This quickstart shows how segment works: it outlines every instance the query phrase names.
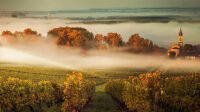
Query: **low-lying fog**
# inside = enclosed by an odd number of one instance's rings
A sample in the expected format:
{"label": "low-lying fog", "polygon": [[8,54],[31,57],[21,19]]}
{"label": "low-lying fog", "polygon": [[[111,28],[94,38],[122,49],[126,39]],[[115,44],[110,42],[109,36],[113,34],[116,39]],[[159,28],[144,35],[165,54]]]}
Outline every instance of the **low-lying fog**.
{"label": "low-lying fog", "polygon": [[181,23],[181,24],[176,22],[162,23],[152,23],[154,22],[148,23],[137,23],[133,22],[129,23],[106,24],[90,24],[72,23],[73,21],[72,20],[54,19],[45,19],[25,18],[16,18],[2,17],[0,21],[0,33],[5,30],[9,30],[13,32],[18,31],[22,31],[27,28],[30,28],[40,33],[44,36],[46,36],[48,31],[54,28],[63,26],[78,27],[82,27],[95,34],[99,33],[105,35],[110,32],[115,32],[120,33],[124,41],[127,41],[130,37],[132,35],[136,33],[138,33],[143,37],[151,40],[156,44],[162,47],[168,47],[173,43],[177,43],[178,39],[178,35],[180,27],[182,28],[184,35],[184,41],[185,43],[198,44],[199,38],[199,33],[200,25],[195,23]]}
{"label": "low-lying fog", "polygon": [[57,46],[53,44],[49,44],[39,43],[41,44],[29,45],[7,46],[0,46],[0,61],[3,62],[8,62],[28,64],[32,65],[47,66],[51,66],[59,67],[67,69],[73,69],[77,70],[82,69],[100,69],[123,68],[154,68],[164,70],[173,69],[178,70],[178,69],[190,71],[199,71],[200,69],[200,60],[193,60],[174,59],[170,59],[166,56],[152,55],[144,55],[134,54],[122,52],[122,50],[113,50],[106,50],[102,51],[98,50],[88,50],[85,54],[84,52],[83,54],[81,49],[69,48],[60,48]]}

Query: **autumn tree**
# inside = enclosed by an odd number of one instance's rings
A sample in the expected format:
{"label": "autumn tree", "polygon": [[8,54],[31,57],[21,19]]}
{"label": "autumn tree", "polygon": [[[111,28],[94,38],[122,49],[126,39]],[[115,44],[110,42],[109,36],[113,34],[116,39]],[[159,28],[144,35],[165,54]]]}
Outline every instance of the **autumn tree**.
{"label": "autumn tree", "polygon": [[[36,32],[38,31],[33,31],[32,29],[28,28],[29,29],[25,29],[24,32],[21,32],[21,35],[24,35],[22,37],[24,38],[22,40],[29,42],[39,41],[37,40],[41,39],[41,35]],[[15,35],[17,36],[16,33]],[[19,33],[20,35],[20,32]]]}
{"label": "autumn tree", "polygon": [[126,44],[126,45],[130,47],[136,52],[147,52],[152,51],[153,46],[153,42],[147,39],[145,39],[139,36],[139,34],[135,34],[131,36]]}
{"label": "autumn tree", "polygon": [[118,47],[122,46],[122,39],[120,34],[114,33],[108,33],[106,37],[105,35],[105,40],[109,45],[110,47],[115,48],[113,47]]}
{"label": "autumn tree", "polygon": [[3,31],[1,35],[2,36],[2,40],[5,42],[13,44],[14,42],[15,44],[16,38],[14,36],[14,34],[10,31]]}
{"label": "autumn tree", "polygon": [[59,27],[61,28],[55,28],[49,31],[48,34],[48,38],[55,38],[55,41],[57,45],[64,45],[70,47],[86,47],[90,46],[90,42],[93,41],[93,34],[87,30],[83,28],[63,27]]}
{"label": "autumn tree", "polygon": [[27,28],[29,29],[26,29],[22,32],[16,31],[13,33],[9,31],[3,31],[1,35],[5,42],[6,41],[8,43],[17,43],[21,42],[19,43],[24,43],[36,41],[40,39],[41,39],[41,35],[39,34],[35,31],[32,31],[34,30]]}
{"label": "autumn tree", "polygon": [[2,36],[7,37],[8,36],[12,37],[13,35],[11,31],[5,30],[7,31],[3,31],[1,35]]}
{"label": "autumn tree", "polygon": [[126,46],[130,47],[130,51],[132,51],[136,53],[165,53],[166,51],[166,49],[158,47],[157,45],[153,44],[153,42],[147,39],[145,39],[139,36],[139,34],[135,34],[131,36],[126,44]]}
{"label": "autumn tree", "polygon": [[110,47],[108,48],[114,48],[119,47],[123,45],[122,39],[120,34],[114,33],[109,33],[105,36],[104,36],[100,34],[96,34],[94,41],[95,41],[95,44],[98,48],[103,49]]}
{"label": "autumn tree", "polygon": [[197,55],[199,53],[198,48],[197,46],[190,44],[185,44],[182,49],[182,54],[183,56],[192,55]]}
{"label": "autumn tree", "polygon": [[109,46],[107,42],[105,40],[105,36],[104,36],[101,34],[96,34],[95,36],[94,43],[95,41],[95,46],[100,49],[107,49]]}
{"label": "autumn tree", "polygon": [[29,28],[24,30],[24,35],[37,35],[38,33],[37,32],[32,30],[32,29]]}

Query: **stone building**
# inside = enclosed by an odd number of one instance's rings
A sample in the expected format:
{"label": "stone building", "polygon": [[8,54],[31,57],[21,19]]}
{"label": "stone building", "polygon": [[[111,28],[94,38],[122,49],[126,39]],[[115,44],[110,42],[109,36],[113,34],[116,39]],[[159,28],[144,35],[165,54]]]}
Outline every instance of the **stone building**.
{"label": "stone building", "polygon": [[178,44],[175,44],[171,45],[171,46],[167,53],[168,53],[168,56],[177,57],[175,56],[180,56],[183,46],[183,33],[181,29],[180,28],[178,39]]}

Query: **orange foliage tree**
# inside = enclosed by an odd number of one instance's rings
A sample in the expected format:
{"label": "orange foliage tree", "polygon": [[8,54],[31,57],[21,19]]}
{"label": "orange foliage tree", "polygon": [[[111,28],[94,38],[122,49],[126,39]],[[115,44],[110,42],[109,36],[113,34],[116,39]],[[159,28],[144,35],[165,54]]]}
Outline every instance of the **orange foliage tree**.
{"label": "orange foliage tree", "polygon": [[92,33],[87,30],[83,28],[77,28],[65,27],[61,27],[59,28],[55,28],[49,31],[48,33],[48,37],[54,37],[52,38],[56,37],[56,39],[55,40],[57,45],[64,45],[70,47],[88,47],[90,46],[90,42],[93,41],[93,37],[94,38]]}
{"label": "orange foliage tree", "polygon": [[126,44],[126,46],[130,47],[131,48],[130,51],[132,51],[136,53],[151,53],[149,52],[153,53],[151,52],[158,53],[164,53],[166,50],[163,48],[158,47],[157,45],[153,44],[153,42],[147,39],[145,39],[139,36],[139,34],[135,34],[131,36]]}
{"label": "orange foliage tree", "polygon": [[12,32],[8,31],[3,31],[1,35],[2,36],[13,36]]}
{"label": "orange foliage tree", "polygon": [[95,36],[94,43],[95,41],[95,46],[99,48],[100,49],[107,49],[109,46],[107,42],[105,41],[105,37],[101,34],[96,34]]}
{"label": "orange foliage tree", "polygon": [[108,43],[110,47],[114,48],[115,47],[120,47],[122,44],[122,39],[120,34],[114,33],[108,33],[106,37],[105,35],[105,39],[107,43]]}
{"label": "orange foliage tree", "polygon": [[16,38],[14,38],[14,34],[10,31],[3,31],[1,35],[2,36],[2,40],[6,42],[13,43],[16,41]]}
{"label": "orange foliage tree", "polygon": [[95,44],[98,48],[103,49],[110,47],[110,48],[114,48],[119,47],[123,45],[122,39],[120,34],[114,33],[109,33],[105,36],[104,36],[100,34],[96,34],[95,39]]}
{"label": "orange foliage tree", "polygon": [[27,42],[31,42],[39,40],[41,37],[42,36],[35,31],[32,31],[34,30],[27,28],[29,29],[25,29],[24,32],[15,31],[14,33],[13,33],[9,31],[3,31],[1,35],[4,41],[6,41],[8,43],[12,43],[25,42],[23,43]]}
{"label": "orange foliage tree", "polygon": [[147,39],[142,38],[138,35],[140,34],[135,34],[131,36],[126,44],[126,45],[130,47],[136,52],[145,52],[152,51],[153,46],[153,42],[152,42]]}

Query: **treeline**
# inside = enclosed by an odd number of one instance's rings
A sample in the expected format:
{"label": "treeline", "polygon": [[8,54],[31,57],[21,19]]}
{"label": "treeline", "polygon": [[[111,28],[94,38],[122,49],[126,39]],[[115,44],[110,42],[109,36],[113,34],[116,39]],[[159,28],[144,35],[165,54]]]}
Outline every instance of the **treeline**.
{"label": "treeline", "polygon": [[[111,32],[106,35],[98,34],[94,36],[92,32],[90,32],[86,29],[77,27],[58,27],[60,28],[55,28],[49,31],[47,36],[45,39],[53,40],[58,46],[75,47],[86,49],[100,49],[121,48],[125,48],[124,50],[128,52],[141,53],[155,53],[159,54],[166,53],[166,49],[158,46],[151,41],[147,39],[145,39],[139,36],[139,34],[135,34],[131,36],[127,42],[124,42],[120,34]],[[37,33],[37,32],[30,29],[25,29],[24,32],[15,32],[13,33],[9,31],[3,31],[1,35],[3,40],[7,42],[13,44],[11,43],[28,42],[34,42],[39,40],[43,40],[45,38],[42,38],[40,34]]]}
{"label": "treeline", "polygon": [[23,43],[22,44],[29,42],[27,43],[31,42],[35,42],[41,40],[39,39],[43,39],[42,38],[41,34],[38,34],[37,31],[33,31],[32,29],[26,29],[22,32],[18,31],[16,31],[13,33],[10,31],[3,31],[1,35],[2,37],[2,39],[1,40],[6,43],[11,44]]}
{"label": "treeline", "polygon": [[147,39],[145,39],[139,36],[139,34],[135,34],[130,37],[128,41],[129,42],[124,42],[120,34],[111,32],[104,36],[105,35],[100,34],[96,34],[95,36],[90,32],[87,30],[83,28],[75,28],[65,27],[61,27],[59,28],[55,28],[49,31],[48,33],[48,37],[55,38],[56,40],[57,45],[62,45],[70,47],[77,47],[88,48],[105,49],[114,48],[125,47],[127,48],[126,51],[137,53],[157,53],[159,54],[166,53],[166,49],[159,47],[151,41]]}
{"label": "treeline", "polygon": [[130,79],[122,79],[112,80],[106,83],[105,85],[105,89],[108,94],[109,94],[131,112],[156,112],[160,111],[169,112],[196,112],[200,110],[200,76],[198,75],[191,75],[174,77],[166,78],[162,78],[160,74],[162,73],[158,71],[158,72],[143,74],[134,77],[132,76],[128,78]]}
{"label": "treeline", "polygon": [[181,54],[181,56],[198,56],[200,53],[200,45],[199,45],[185,44],[183,47]]}
{"label": "treeline", "polygon": [[72,74],[67,75],[67,81],[62,84],[55,83],[48,81],[41,81],[37,83],[35,83],[29,80],[22,80],[17,78],[13,78],[3,79],[0,76],[0,112],[20,112],[24,111],[37,112],[43,112],[48,111],[48,109],[56,106],[57,105],[62,105],[61,110],[64,112],[77,112],[83,109],[83,108],[88,102],[94,93],[95,91],[95,82],[84,79],[82,74],[80,73],[74,73]]}

